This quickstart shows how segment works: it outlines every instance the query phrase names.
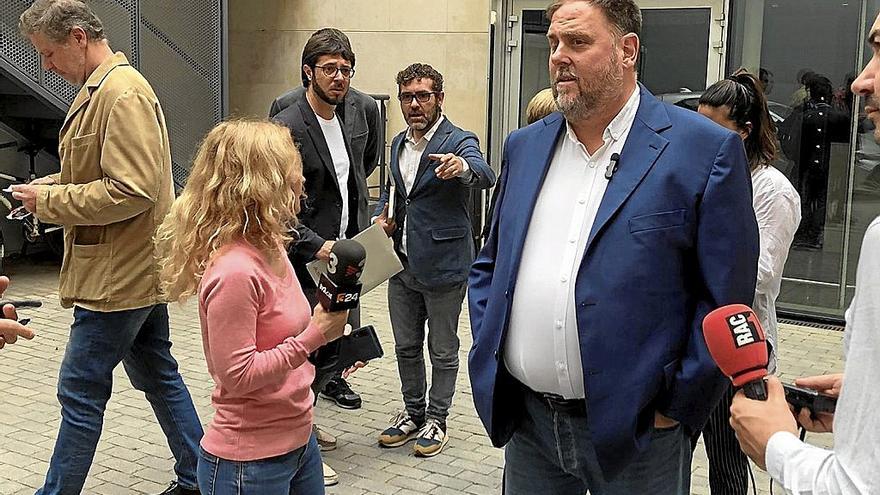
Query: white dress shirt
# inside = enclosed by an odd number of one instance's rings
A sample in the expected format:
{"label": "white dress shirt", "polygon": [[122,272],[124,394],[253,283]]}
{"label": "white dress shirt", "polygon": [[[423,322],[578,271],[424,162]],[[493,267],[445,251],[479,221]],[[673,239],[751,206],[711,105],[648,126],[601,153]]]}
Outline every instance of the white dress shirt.
{"label": "white dress shirt", "polygon": [[339,239],[345,238],[347,228],[349,221],[349,205],[348,182],[350,170],[350,162],[339,119],[335,113],[331,120],[324,119],[316,113],[316,117],[319,123],[329,149],[334,167],[339,188],[342,198],[342,210],[340,222],[340,228]]}
{"label": "white dress shirt", "polygon": [[581,357],[574,298],[575,282],[585,250],[588,237],[608,183],[604,175],[613,153],[621,153],[641,101],[637,87],[626,104],[604,131],[602,146],[591,156],[568,125],[565,133],[559,141],[536,203],[525,241],[511,312],[509,329],[504,346],[504,363],[513,376],[534,391],[558,394],[568,399],[585,398]]}
{"label": "white dress shirt", "polygon": [[[435,134],[446,117],[441,115],[432,127],[417,141],[414,137],[412,128],[407,129],[404,140],[404,144],[399,155],[399,167],[405,188],[404,196],[408,196],[412,190],[415,182],[422,156],[426,149],[428,144]],[[465,159],[460,157],[463,167],[463,172],[459,179],[466,182],[470,179],[472,173]],[[401,250],[407,255],[407,240],[405,220],[402,226],[402,235]],[[429,173],[434,173],[433,169]]]}
{"label": "white dress shirt", "polygon": [[768,473],[783,486],[787,493],[798,495],[880,495],[880,385],[880,275],[880,219],[875,219],[867,230],[861,250],[854,297],[846,315],[847,325],[844,340],[844,350],[846,359],[844,384],[837,405],[834,421],[834,450],[826,450],[800,442],[795,436],[787,432],[778,432],[771,437],[768,443],[765,458]]}
{"label": "white dress shirt", "polygon": [[760,250],[755,298],[752,307],[759,319],[773,350],[768,368],[771,373],[776,371],[777,340],[777,323],[775,302],[779,294],[785,264],[794,235],[801,220],[801,211],[799,195],[787,178],[779,170],[772,166],[756,168],[751,174],[753,190],[753,205],[759,229],[760,241]]}

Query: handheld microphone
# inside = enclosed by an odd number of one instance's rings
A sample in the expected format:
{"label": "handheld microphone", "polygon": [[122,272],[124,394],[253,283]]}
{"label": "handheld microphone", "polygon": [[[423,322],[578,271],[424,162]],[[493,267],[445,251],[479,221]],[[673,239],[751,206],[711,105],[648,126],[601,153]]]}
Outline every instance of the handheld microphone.
{"label": "handheld microphone", "polygon": [[606,179],[610,181],[618,168],[619,164],[620,156],[618,153],[613,153],[610,158],[610,162],[606,168],[604,175]]}
{"label": "handheld microphone", "polygon": [[702,325],[704,337],[712,358],[723,373],[731,379],[735,387],[742,387],[746,396],[754,400],[767,400],[766,384],[763,379],[767,374],[768,352],[764,331],[754,311],[746,305],[732,304],[717,309],[709,313],[704,319]]}
{"label": "handheld microphone", "polygon": [[339,311],[357,308],[362,285],[359,281],[366,259],[366,250],[359,242],[347,239],[335,241],[330,253],[330,259],[326,272],[321,274],[318,283],[317,299],[326,311]]}

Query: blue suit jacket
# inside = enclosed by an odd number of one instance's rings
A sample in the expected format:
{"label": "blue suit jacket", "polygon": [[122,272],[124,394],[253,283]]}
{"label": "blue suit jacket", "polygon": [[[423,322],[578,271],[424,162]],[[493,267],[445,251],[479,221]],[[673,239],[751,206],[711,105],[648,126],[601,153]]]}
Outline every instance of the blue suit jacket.
{"label": "blue suit jacket", "polygon": [[[663,104],[641,86],[641,102],[614,175],[601,202],[575,282],[575,301],[590,430],[605,476],[613,476],[649,444],[655,410],[681,422],[692,431],[701,428],[724,389],[725,380],[710,357],[701,332],[701,321],[710,310],[731,303],[751,304],[754,295],[759,245],[748,166],[740,137],[694,112]],[[503,347],[515,291],[530,288],[517,286],[517,275],[532,213],[557,143],[566,128],[563,116],[555,114],[511,134],[505,145],[499,196],[489,238],[472,267],[469,283],[469,305],[473,337],[468,366],[476,408],[495,446],[505,445],[518,425],[523,391],[503,365]],[[550,335],[551,329],[534,329]]]}
{"label": "blue suit jacket", "polygon": [[[400,169],[399,160],[406,132],[399,133],[392,142],[389,180],[395,183],[394,219],[399,227],[392,236],[399,251],[402,237],[402,228],[405,218],[409,270],[419,282],[432,287],[464,282],[474,258],[474,242],[470,235],[471,223],[469,214],[470,188],[489,188],[495,183],[495,174],[483,158],[477,137],[472,133],[457,127],[446,117],[429,142],[421,158],[413,186],[407,195]],[[452,153],[465,159],[472,172],[471,180],[466,184],[457,179],[443,180],[438,178],[434,172],[439,163],[429,159],[427,155]],[[373,216],[378,216],[388,203],[390,181],[384,188]]]}

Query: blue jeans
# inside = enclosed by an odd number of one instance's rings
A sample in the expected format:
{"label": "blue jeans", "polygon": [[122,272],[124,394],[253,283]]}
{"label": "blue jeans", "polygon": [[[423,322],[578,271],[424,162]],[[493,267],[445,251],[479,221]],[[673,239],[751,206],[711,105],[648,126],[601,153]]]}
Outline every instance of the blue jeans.
{"label": "blue jeans", "polygon": [[553,494],[558,495],[584,495],[588,489],[591,495],[630,495],[641,494],[664,495],[689,495],[691,453],[690,440],[681,427],[654,431],[649,449],[641,454],[611,481],[606,481],[601,472],[587,423],[588,412],[573,412],[555,408],[534,392],[526,392],[522,422],[505,449],[504,494],[511,495]]}
{"label": "blue jeans", "polygon": [[152,407],[176,461],[175,468],[179,485],[185,488],[197,487],[196,472],[199,442],[204,432],[188,391],[178,371],[178,366],[170,351],[168,312],[164,304],[116,312],[97,312],[76,307],[65,354],[61,364],[57,395],[62,408],[62,420],[44,486],[37,495],[79,494],[87,477],[102,430],[104,412],[112,391],[113,371],[121,361],[134,388],[143,392]]}
{"label": "blue jeans", "polygon": [[219,458],[201,450],[198,466],[199,489],[202,495],[321,495],[325,493],[323,476],[322,461],[314,433],[305,446],[280,456],[252,461],[231,461]]}

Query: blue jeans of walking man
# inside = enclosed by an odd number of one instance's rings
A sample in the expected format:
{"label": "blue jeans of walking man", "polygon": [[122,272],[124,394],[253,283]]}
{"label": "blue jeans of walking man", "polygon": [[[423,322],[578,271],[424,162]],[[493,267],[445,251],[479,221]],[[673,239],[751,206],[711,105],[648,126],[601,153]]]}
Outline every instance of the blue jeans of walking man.
{"label": "blue jeans of walking man", "polygon": [[196,475],[199,444],[203,431],[189,393],[178,371],[177,363],[170,352],[168,308],[163,304],[130,310],[99,313],[76,306],[68,344],[61,366],[58,387],[58,397],[62,407],[62,420],[44,487],[38,491],[37,495],[78,494],[82,491],[102,431],[104,411],[111,394],[114,368],[121,362],[134,388],[143,392],[152,407],[176,461],[175,470],[180,487],[194,489],[198,486]]}

